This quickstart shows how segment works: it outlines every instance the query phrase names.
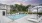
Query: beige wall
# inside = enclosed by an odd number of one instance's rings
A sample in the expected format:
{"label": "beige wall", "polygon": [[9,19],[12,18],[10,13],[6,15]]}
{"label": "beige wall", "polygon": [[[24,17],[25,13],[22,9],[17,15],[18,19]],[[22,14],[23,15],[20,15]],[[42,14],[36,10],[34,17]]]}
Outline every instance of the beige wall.
{"label": "beige wall", "polygon": [[6,8],[8,14],[10,11],[10,6],[8,5],[6,5],[7,10]]}

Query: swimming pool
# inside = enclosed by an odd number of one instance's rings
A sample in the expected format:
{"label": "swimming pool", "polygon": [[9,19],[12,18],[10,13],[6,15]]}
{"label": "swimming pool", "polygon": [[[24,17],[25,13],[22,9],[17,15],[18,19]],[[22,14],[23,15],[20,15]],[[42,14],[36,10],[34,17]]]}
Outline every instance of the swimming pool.
{"label": "swimming pool", "polygon": [[29,14],[14,14],[16,15],[12,15],[6,16],[9,18],[13,20],[19,19]]}

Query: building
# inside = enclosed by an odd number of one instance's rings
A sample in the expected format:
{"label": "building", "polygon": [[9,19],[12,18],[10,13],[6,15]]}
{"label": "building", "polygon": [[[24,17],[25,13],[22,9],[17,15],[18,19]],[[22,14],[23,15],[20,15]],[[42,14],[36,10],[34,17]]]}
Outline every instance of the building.
{"label": "building", "polygon": [[35,7],[30,7],[29,10],[30,11],[33,13],[38,13],[36,12],[41,13],[42,11],[42,6],[33,6]]}
{"label": "building", "polygon": [[2,4],[0,4],[0,16],[6,16],[10,11],[10,5]]}

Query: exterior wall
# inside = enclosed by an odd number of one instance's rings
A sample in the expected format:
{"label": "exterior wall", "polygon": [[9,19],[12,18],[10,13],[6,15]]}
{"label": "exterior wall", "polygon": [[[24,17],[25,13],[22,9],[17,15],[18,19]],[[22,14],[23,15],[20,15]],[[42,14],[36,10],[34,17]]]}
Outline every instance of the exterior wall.
{"label": "exterior wall", "polygon": [[3,16],[3,11],[5,11],[5,17],[6,15],[6,10],[0,10],[0,17]]}
{"label": "exterior wall", "polygon": [[1,5],[0,8],[1,9],[6,9],[5,5]]}
{"label": "exterior wall", "polygon": [[10,5],[6,5],[7,10],[6,8],[8,14],[10,11]]}
{"label": "exterior wall", "polygon": [[[0,4],[0,10],[6,10],[6,14],[8,14],[10,11],[10,5],[2,4]],[[1,12],[0,11],[0,13],[1,13]]]}

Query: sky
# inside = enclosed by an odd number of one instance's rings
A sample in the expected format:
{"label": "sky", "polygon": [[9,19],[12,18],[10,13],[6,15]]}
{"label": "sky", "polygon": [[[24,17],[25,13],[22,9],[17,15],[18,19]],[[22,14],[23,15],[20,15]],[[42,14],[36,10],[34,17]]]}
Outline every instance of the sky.
{"label": "sky", "polygon": [[21,4],[25,5],[32,4],[42,4],[42,0],[0,0],[0,3],[12,5],[10,4]]}

